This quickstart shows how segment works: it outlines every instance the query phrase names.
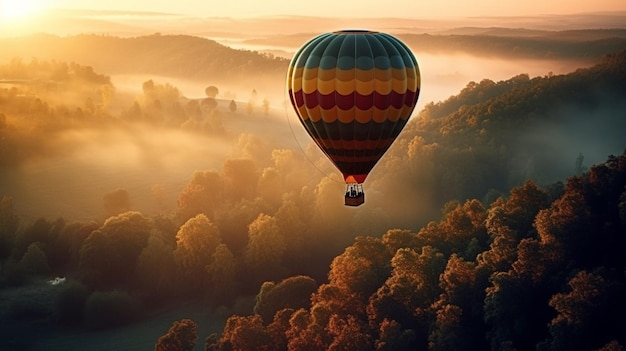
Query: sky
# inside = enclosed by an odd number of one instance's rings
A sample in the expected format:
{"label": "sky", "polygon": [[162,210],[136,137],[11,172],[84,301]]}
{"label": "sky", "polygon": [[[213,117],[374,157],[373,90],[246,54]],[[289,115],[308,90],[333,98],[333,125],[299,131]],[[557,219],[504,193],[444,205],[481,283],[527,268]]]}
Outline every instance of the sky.
{"label": "sky", "polygon": [[46,8],[139,11],[174,13],[202,17],[240,17],[286,15],[302,15],[332,17],[385,17],[432,18],[490,16],[524,16],[554,14],[568,14],[584,12],[600,12],[626,11],[626,0],[554,0],[532,1],[506,0],[433,0],[429,1],[405,0],[378,1],[364,0],[325,0],[305,1],[283,0],[181,0],[177,1],[163,0],[140,1],[134,0],[110,0],[106,1],[82,0],[0,0],[2,18],[6,19]]}

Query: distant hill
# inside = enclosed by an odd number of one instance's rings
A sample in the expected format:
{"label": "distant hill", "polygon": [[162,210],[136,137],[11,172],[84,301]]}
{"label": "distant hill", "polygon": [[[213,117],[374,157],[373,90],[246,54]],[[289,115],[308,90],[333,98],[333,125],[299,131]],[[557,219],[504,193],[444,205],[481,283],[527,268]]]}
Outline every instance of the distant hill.
{"label": "distant hill", "polygon": [[[400,33],[396,35],[417,53],[463,53],[479,56],[493,56],[526,59],[570,59],[574,60],[587,59],[595,61],[604,55],[613,52],[626,49],[626,29],[594,29],[557,31],[520,28],[492,27],[461,27],[442,31],[416,34],[412,33]],[[297,48],[316,34],[314,33],[294,33],[244,40],[245,44],[257,46],[292,47]]]}
{"label": "distant hill", "polygon": [[481,56],[493,56],[513,58],[553,59],[598,59],[609,53],[626,49],[626,29],[571,30],[565,31],[546,31],[522,29],[498,28],[461,28],[435,35],[429,34],[407,34],[398,36],[412,48],[424,52],[461,52]]}
{"label": "distant hill", "polygon": [[28,60],[33,57],[47,60],[72,61],[93,66],[98,71],[113,74],[151,74],[199,80],[204,79],[238,79],[253,76],[257,79],[278,73],[282,75],[288,63],[286,59],[274,57],[256,52],[244,50],[235,50],[211,40],[187,35],[162,35],[158,34],[128,38],[98,35],[82,35],[63,37],[53,35],[41,34],[15,38],[0,38],[1,53],[0,61],[9,61],[13,58],[18,57]]}
{"label": "distant hill", "polygon": [[584,171],[586,164],[599,163],[609,155],[622,153],[626,147],[626,99],[626,50],[607,56],[594,66],[564,75],[550,75],[532,78],[525,74],[503,81],[496,82],[486,79],[479,82],[471,82],[457,95],[439,103],[430,103],[411,120],[379,167],[403,186],[402,191],[391,189],[386,191],[412,198],[429,198],[431,202],[442,204],[453,199],[479,198],[487,201],[494,196],[522,183],[528,178],[544,186]]}

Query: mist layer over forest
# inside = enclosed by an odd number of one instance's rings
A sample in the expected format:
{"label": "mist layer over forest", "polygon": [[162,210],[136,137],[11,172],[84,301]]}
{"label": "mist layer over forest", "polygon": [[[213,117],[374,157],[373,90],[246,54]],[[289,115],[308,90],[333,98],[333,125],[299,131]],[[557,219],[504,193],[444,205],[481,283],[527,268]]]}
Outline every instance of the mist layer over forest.
{"label": "mist layer over forest", "polygon": [[[420,108],[365,183],[367,203],[357,209],[343,207],[344,184],[338,171],[309,140],[284,100],[283,79],[287,60],[268,54],[232,49],[198,37],[158,35],[130,38],[93,36],[57,37],[44,35],[3,40],[15,55],[0,64],[0,229],[1,286],[7,298],[0,308],[3,320],[18,321],[3,333],[10,346],[55,345],[52,336],[37,328],[31,342],[22,337],[33,321],[93,332],[135,323],[153,316],[150,311],[191,300],[223,322],[233,313],[251,317],[233,317],[206,343],[219,350],[273,343],[279,350],[316,340],[323,349],[356,337],[366,349],[394,349],[421,347],[444,349],[461,347],[469,334],[488,335],[476,342],[496,350],[509,343],[521,349],[565,343],[559,333],[567,316],[568,283],[574,289],[579,279],[594,286],[614,281],[618,288],[606,287],[612,293],[621,291],[623,261],[588,262],[560,271],[569,259],[576,263],[582,256],[577,248],[553,246],[549,207],[557,214],[579,183],[562,184],[569,176],[602,187],[604,166],[617,175],[610,189],[623,189],[623,158],[613,158],[587,176],[591,165],[605,163],[609,155],[620,155],[624,151],[626,54],[622,51],[553,60],[527,58],[497,69],[498,58],[478,59],[470,54],[442,56],[454,70],[438,70],[436,55],[421,64],[424,88]],[[550,329],[532,330],[532,340],[524,341],[507,326],[512,319],[497,305],[497,290],[510,279],[522,285],[532,268],[519,268],[547,251],[558,256],[544,266],[561,273],[559,282],[536,292],[545,297],[540,316],[528,316],[528,324],[552,325]],[[510,216],[518,200],[531,207],[513,237],[505,228],[485,228],[485,220],[505,211]],[[12,295],[14,287],[37,286],[56,275],[66,277],[66,283],[43,288],[52,303],[31,304]],[[614,245],[623,245],[620,196],[609,201]],[[413,285],[401,285],[409,271],[429,272],[432,276],[415,276]],[[599,348],[615,340],[611,330],[590,345]],[[472,284],[469,301],[462,300],[453,289]],[[485,307],[477,302],[489,287],[493,303]],[[193,330],[195,322],[183,321],[172,330]],[[171,322],[163,329],[147,334],[153,345]],[[405,299],[394,296],[396,286],[411,292]],[[544,220],[542,229],[532,229],[536,216]],[[463,82],[459,89],[446,90],[445,84]],[[201,331],[203,339],[222,324]],[[491,257],[500,249],[510,250],[505,256]],[[261,339],[247,339],[246,327]],[[539,275],[535,280],[543,285],[546,275]],[[585,193],[586,202],[600,201]],[[131,47],[137,54],[121,56]]]}

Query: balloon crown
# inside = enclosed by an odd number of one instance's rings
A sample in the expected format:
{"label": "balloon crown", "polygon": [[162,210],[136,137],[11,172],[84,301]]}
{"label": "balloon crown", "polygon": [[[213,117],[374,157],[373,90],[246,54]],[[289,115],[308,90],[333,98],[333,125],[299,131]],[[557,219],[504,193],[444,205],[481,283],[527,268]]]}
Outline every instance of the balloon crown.
{"label": "balloon crown", "polygon": [[341,30],[333,32],[333,34],[374,34],[378,33],[378,32],[365,29],[344,29],[346,30]]}

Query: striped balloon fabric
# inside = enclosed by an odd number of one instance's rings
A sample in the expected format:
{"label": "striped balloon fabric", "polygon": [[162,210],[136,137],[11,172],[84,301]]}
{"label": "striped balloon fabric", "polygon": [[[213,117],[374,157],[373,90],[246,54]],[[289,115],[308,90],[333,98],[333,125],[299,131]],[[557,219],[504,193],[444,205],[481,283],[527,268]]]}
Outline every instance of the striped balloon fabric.
{"label": "striped balloon fabric", "polygon": [[394,141],[407,122],[416,104],[420,89],[420,74],[416,59],[407,46],[395,37],[385,33],[360,30],[347,30],[319,35],[308,42],[294,55],[288,70],[287,85],[291,102],[305,128],[316,143],[343,174],[346,183],[363,183],[368,174]]}

